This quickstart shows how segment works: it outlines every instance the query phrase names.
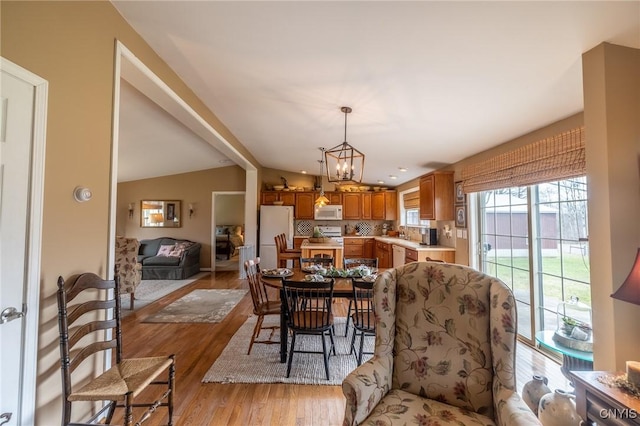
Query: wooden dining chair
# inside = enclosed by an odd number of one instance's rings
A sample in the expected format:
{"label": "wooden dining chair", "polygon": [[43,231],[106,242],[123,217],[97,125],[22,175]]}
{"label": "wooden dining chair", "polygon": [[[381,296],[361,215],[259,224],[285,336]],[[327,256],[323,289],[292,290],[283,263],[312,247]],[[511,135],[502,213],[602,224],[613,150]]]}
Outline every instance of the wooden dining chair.
{"label": "wooden dining chair", "polygon": [[[83,424],[76,422],[71,423],[72,411],[72,403],[80,401],[98,402],[107,401],[106,424],[110,424],[116,408],[124,408],[123,422],[125,426],[134,425],[133,407],[146,407],[136,424],[142,423],[160,407],[168,407],[168,425],[172,425],[174,393],[175,365],[174,355],[125,359],[122,355],[121,307],[118,276],[113,280],[104,280],[92,273],[85,273],[67,281],[59,276],[57,292],[59,335],[63,392],[63,405],[62,422],[63,426]],[[87,373],[100,357],[111,359],[110,350],[114,352],[115,358],[113,366],[96,377],[87,379]],[[138,402],[136,397],[150,385],[161,385],[164,389],[157,400]],[[160,376],[164,371],[168,371],[167,379],[161,381]]]}
{"label": "wooden dining chair", "polygon": [[[364,341],[367,336],[375,336],[376,327],[375,322],[375,318],[373,306],[373,287],[374,281],[366,281],[355,277],[352,278],[353,294],[353,299],[354,313],[350,316],[354,327],[354,331],[352,337],[350,353],[356,354],[357,366],[361,365],[363,354],[374,354],[371,352],[364,352]],[[355,350],[356,337],[360,335],[360,342],[358,351]]]}
{"label": "wooden dining chair", "polygon": [[276,246],[277,258],[277,266],[280,268],[286,268],[288,259],[292,261],[293,267],[295,267],[295,262],[298,261],[301,255],[301,249],[288,248],[286,239],[286,235],[283,233],[275,236],[274,238]]}
{"label": "wooden dining chair", "polygon": [[[378,270],[378,258],[345,258],[343,261],[344,269],[349,269],[356,268],[362,266],[366,266],[374,270]],[[348,307],[347,318],[345,328],[345,337],[348,335],[349,327],[351,320],[351,314],[353,306],[353,299],[349,297],[349,303]]]}
{"label": "wooden dining chair", "polygon": [[[275,331],[279,329],[279,325],[262,327],[265,316],[272,315],[281,315],[281,301],[269,300],[268,294],[263,284],[260,280],[260,267],[259,269],[260,257],[245,261],[244,266],[248,281],[253,305],[253,314],[257,316],[257,320],[253,331],[248,350],[247,355],[250,355],[254,343],[265,344],[280,344],[279,340],[272,340],[274,335]],[[271,330],[268,340],[256,340],[259,336],[261,330]]]}
{"label": "wooden dining chair", "polygon": [[299,260],[301,269],[313,265],[321,265],[327,267],[333,265],[334,259],[333,257],[328,257],[316,256],[318,257],[306,258],[300,257]]}
{"label": "wooden dining chair", "polygon": [[[334,283],[334,279],[330,278],[323,282],[296,281],[284,279],[282,281],[286,304],[287,314],[287,325],[292,334],[287,367],[287,377],[289,377],[294,353],[311,353],[323,355],[327,381],[330,379],[329,366],[329,356],[331,352],[335,355],[335,345],[333,331],[334,318],[332,312],[332,303]],[[295,349],[296,339],[300,335],[316,335],[321,337],[323,350],[322,352]],[[331,345],[327,350],[326,335],[330,338]]]}

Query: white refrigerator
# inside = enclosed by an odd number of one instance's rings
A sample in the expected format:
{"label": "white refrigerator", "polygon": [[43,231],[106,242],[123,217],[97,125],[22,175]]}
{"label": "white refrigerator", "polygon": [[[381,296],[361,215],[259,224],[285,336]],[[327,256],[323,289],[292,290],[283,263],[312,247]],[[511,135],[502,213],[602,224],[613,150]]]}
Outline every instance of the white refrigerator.
{"label": "white refrigerator", "polygon": [[[278,206],[262,205],[260,208],[260,221],[259,246],[260,268],[277,268],[277,258],[276,247],[274,237],[279,234],[284,233],[289,247],[293,248],[294,222],[294,210],[293,206]],[[287,267],[292,267],[291,261],[288,261]]]}

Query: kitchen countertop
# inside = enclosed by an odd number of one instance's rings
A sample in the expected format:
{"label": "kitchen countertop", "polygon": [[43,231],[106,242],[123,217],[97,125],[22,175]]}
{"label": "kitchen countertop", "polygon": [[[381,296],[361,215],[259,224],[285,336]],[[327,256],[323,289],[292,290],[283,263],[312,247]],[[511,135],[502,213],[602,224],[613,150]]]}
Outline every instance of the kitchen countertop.
{"label": "kitchen countertop", "polygon": [[334,242],[318,243],[312,243],[307,240],[304,240],[301,246],[301,249],[338,249],[342,250],[343,248],[343,244],[338,243]]}
{"label": "kitchen countertop", "polygon": [[[353,238],[373,238],[377,241],[381,241],[386,243],[393,244],[407,248],[413,249],[419,251],[455,251],[455,248],[440,245],[432,246],[421,245],[418,241],[412,241],[394,237],[380,236],[374,236],[370,235],[364,236],[350,235],[342,237],[346,239]],[[316,248],[325,248],[320,246],[328,243],[307,243]],[[294,236],[294,238],[301,238],[305,239],[310,237],[307,236]],[[332,246],[326,248],[332,248],[336,246]]]}

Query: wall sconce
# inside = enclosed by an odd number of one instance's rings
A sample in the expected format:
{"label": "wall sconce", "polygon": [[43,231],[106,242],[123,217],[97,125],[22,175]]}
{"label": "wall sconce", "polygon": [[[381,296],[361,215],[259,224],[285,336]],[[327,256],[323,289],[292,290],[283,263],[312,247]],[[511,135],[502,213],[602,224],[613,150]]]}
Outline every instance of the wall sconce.
{"label": "wall sconce", "polygon": [[190,219],[193,216],[194,212],[194,205],[191,203],[188,204],[189,214]]}
{"label": "wall sconce", "polygon": [[134,214],[134,204],[129,202],[128,207],[129,218],[132,219]]}
{"label": "wall sconce", "polygon": [[78,186],[74,190],[73,195],[75,200],[80,203],[85,202],[90,200],[92,196],[92,193],[90,189],[83,187]]}

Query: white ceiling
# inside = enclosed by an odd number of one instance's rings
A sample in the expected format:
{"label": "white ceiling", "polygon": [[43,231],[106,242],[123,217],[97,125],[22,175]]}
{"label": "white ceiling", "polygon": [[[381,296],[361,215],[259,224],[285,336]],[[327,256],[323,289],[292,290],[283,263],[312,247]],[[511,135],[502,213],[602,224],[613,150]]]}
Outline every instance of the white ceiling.
{"label": "white ceiling", "polygon": [[[583,110],[581,54],[604,41],[640,49],[640,1],[567,2],[289,1],[111,1],[122,15],[219,118],[263,166],[295,172],[303,170],[318,174],[319,147],[331,148],[344,140],[344,117],[339,108],[344,105],[354,108],[348,119],[347,140],[366,155],[365,180],[369,184],[383,179],[388,185],[396,185],[499,144]],[[152,108],[132,106],[131,119],[122,123],[121,146],[150,138],[149,129],[160,126]],[[172,140],[185,140],[178,152],[168,153],[172,161],[180,159],[198,169],[220,166],[220,155],[191,154],[183,129],[170,134]],[[129,151],[133,156],[148,152],[148,147],[137,152]]]}

